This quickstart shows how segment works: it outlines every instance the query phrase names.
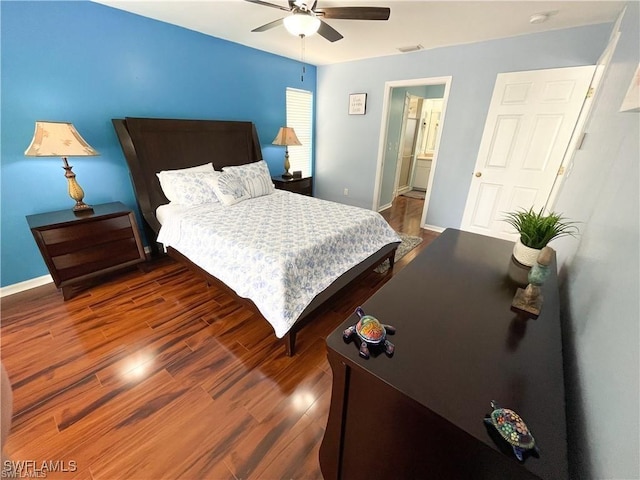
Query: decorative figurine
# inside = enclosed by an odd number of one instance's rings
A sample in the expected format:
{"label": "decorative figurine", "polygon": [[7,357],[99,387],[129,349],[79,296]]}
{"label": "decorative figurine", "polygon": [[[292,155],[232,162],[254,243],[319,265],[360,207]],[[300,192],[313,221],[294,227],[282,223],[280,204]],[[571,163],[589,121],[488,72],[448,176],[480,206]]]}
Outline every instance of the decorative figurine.
{"label": "decorative figurine", "polygon": [[540,287],[547,278],[550,272],[550,266],[554,251],[551,247],[544,247],[541,251],[537,258],[536,264],[532,267],[528,275],[528,279],[529,283],[525,289],[518,288],[512,302],[511,310],[518,312],[535,319],[539,316],[541,310],[543,299]]}
{"label": "decorative figurine", "polygon": [[531,433],[521,417],[516,413],[509,409],[501,408],[496,401],[491,401],[491,406],[493,410],[489,418],[483,419],[486,423],[495,427],[499,433],[512,447],[514,453],[518,460],[523,461],[523,452],[533,449],[538,454],[539,450]]}
{"label": "decorative figurine", "polygon": [[528,284],[526,289],[518,288],[511,305],[511,310],[530,318],[537,319],[541,310],[543,297],[539,286],[531,284]]}
{"label": "decorative figurine", "polygon": [[544,284],[550,273],[550,266],[553,256],[554,250],[550,247],[547,246],[542,249],[537,258],[536,262],[532,267],[528,275],[528,280],[530,284],[540,286]]}
{"label": "decorative figurine", "polygon": [[343,333],[343,339],[348,342],[354,337],[359,343],[359,355],[367,360],[370,356],[370,348],[382,346],[386,354],[391,357],[395,351],[395,347],[385,336],[395,334],[396,328],[389,325],[384,325],[376,318],[370,315],[365,315],[364,310],[359,306],[355,311],[359,318],[358,324],[348,327]]}

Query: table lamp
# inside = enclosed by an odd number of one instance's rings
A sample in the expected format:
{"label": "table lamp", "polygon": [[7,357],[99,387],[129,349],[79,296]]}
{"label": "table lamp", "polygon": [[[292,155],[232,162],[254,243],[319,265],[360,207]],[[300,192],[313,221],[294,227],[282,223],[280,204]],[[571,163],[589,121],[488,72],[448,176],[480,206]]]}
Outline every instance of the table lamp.
{"label": "table lamp", "polygon": [[30,145],[25,152],[25,156],[44,157],[62,157],[65,173],[68,183],[68,192],[71,198],[77,201],[72,211],[76,212],[91,211],[92,207],[83,202],[84,192],[75,179],[76,175],[72,172],[72,168],[67,161],[67,157],[74,156],[95,156],[100,155],[80,135],[71,123],[65,122],[36,121],[34,135]]}
{"label": "table lamp", "polygon": [[288,146],[293,145],[301,145],[301,144],[295,133],[294,129],[291,127],[280,127],[279,132],[271,144],[277,145],[281,145],[285,146],[285,156],[284,163],[285,173],[281,175],[284,178],[292,178],[293,176],[289,171],[290,166],[288,150]]}

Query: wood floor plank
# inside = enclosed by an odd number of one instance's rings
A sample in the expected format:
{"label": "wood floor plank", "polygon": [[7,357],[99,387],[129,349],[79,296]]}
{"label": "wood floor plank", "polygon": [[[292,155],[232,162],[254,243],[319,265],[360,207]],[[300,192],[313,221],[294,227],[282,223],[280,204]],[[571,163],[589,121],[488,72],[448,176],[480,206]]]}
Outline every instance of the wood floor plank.
{"label": "wood floor plank", "polygon": [[323,478],[320,470],[318,459],[319,447],[325,431],[312,423],[306,428],[301,430],[300,435],[297,436],[294,441],[289,442],[282,452],[275,458],[274,458],[264,470],[261,469],[250,475],[249,479],[261,480],[264,479],[291,479],[320,480]]}
{"label": "wood floor plank", "polygon": [[[200,318],[209,325],[185,341],[193,351],[200,348],[202,344],[206,344],[209,339],[213,338],[219,341],[224,339],[220,337],[232,328],[236,330],[241,329],[255,314],[249,310],[236,304],[232,309],[227,306],[222,306],[214,310],[217,313],[207,313]],[[228,336],[235,342],[232,334]]]}
{"label": "wood floor plank", "polygon": [[283,410],[259,423],[255,430],[256,434],[243,438],[228,454],[225,458],[225,463],[230,466],[232,473],[238,478],[248,478],[252,476],[260,476],[270,463],[281,456],[291,443],[297,441],[298,437],[307,429],[312,427],[312,420],[303,415],[296,417]]}
{"label": "wood floor plank", "polygon": [[[223,418],[218,415],[212,400],[204,391],[174,380],[166,371],[161,371],[153,377],[100,403],[90,411],[85,408],[86,416],[82,422],[76,409],[64,411],[59,423],[62,438],[85,439],[83,445],[73,445],[69,452],[76,455],[76,448],[82,448],[83,460],[90,463],[95,479],[130,478],[179,478],[181,473],[211,454],[210,448],[219,450],[216,463],[220,460],[223,452],[221,445],[238,435],[237,430],[248,428],[254,421],[248,414],[241,412]],[[211,428],[215,424],[219,425],[219,430]]]}
{"label": "wood floor plank", "polygon": [[308,408],[305,412],[305,415],[312,419],[320,428],[325,429],[329,411],[331,396],[331,388],[332,376],[330,372],[326,373],[321,379],[322,383],[318,385],[317,391],[318,393],[314,395],[315,399],[310,404]]}
{"label": "wood floor plank", "polygon": [[29,349],[25,349],[25,355],[2,358],[9,373],[14,391],[14,412],[19,413],[26,409],[47,401],[72,387],[78,382],[110,364],[124,358],[127,352],[123,345],[115,345],[104,338],[101,334],[93,332],[73,339],[65,338],[52,340],[44,355],[41,350],[39,356],[34,356]]}
{"label": "wood floor plank", "polygon": [[190,321],[185,323],[184,328],[172,332],[165,329],[159,332],[155,332],[127,347],[128,354],[123,358],[96,372],[97,377],[102,385],[106,385],[122,380],[134,379],[140,380],[183,359],[193,352],[183,340],[203,328],[204,322],[196,322]]}
{"label": "wood floor plank", "polygon": [[25,422],[33,418],[45,417],[49,417],[53,418],[55,411],[77,398],[84,398],[87,392],[95,388],[99,387],[100,383],[95,375],[91,374],[70,385],[69,387],[43,397],[24,395],[16,391],[13,395],[28,399],[17,408],[14,405],[13,428],[18,429]]}
{"label": "wood floor plank", "polygon": [[314,366],[325,360],[325,354],[323,342],[318,339],[317,348],[310,348],[300,353],[295,362],[276,373],[269,375],[270,380],[279,387],[272,389],[260,396],[252,396],[245,405],[258,421],[265,420],[274,409],[281,408],[283,402],[288,403],[289,408],[297,409],[299,404],[304,397],[311,397],[301,413],[304,413],[317,398],[319,394],[314,387],[327,373]]}
{"label": "wood floor plank", "polygon": [[[64,446],[60,442],[61,437],[56,427],[53,416],[40,415],[21,423],[19,427],[15,428],[5,448],[8,456],[15,463],[32,461],[37,462],[40,466],[43,461],[60,462],[69,467],[73,463],[75,471],[71,472],[55,471],[48,471],[45,478],[62,479],[91,479],[90,464],[81,460],[81,458],[65,452]],[[14,468],[17,478],[37,478],[32,465],[24,464],[23,468]]]}
{"label": "wood floor plank", "polygon": [[140,479],[321,479],[317,454],[327,420],[331,394],[331,370],[328,364],[324,339],[361,304],[398,272],[438,234],[418,229],[422,201],[399,197],[383,215],[397,231],[421,236],[424,241],[395,265],[394,271],[383,275],[370,272],[332,298],[313,314],[310,324],[297,334],[297,355],[288,358],[269,324],[251,308],[218,287],[210,285],[166,256],[128,270],[92,281],[67,302],[51,284],[1,299],[0,355],[14,387],[14,423],[6,450],[11,458],[77,462],[76,472],[50,472],[47,478],[99,480]]}

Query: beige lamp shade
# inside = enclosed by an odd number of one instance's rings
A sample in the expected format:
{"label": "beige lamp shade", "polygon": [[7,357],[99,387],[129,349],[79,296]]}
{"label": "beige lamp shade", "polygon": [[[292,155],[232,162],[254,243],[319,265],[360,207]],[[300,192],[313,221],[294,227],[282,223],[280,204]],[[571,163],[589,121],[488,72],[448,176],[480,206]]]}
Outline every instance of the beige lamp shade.
{"label": "beige lamp shade", "polygon": [[282,145],[286,146],[295,145],[301,145],[301,143],[297,137],[295,132],[293,128],[289,127],[280,127],[279,132],[271,144],[278,145]]}
{"label": "beige lamp shade", "polygon": [[67,122],[56,122],[36,121],[34,135],[30,145],[25,152],[25,156],[42,157],[62,157],[65,175],[67,179],[69,196],[76,201],[73,211],[79,213],[92,211],[92,207],[83,202],[84,192],[76,180],[76,176],[68,162],[66,157],[75,156],[96,156],[100,154],[88,144],[80,135],[72,124]]}
{"label": "beige lamp shade", "polygon": [[50,156],[60,157],[83,156],[96,156],[100,154],[88,144],[80,135],[72,124],[67,122],[58,122],[36,121],[34,135],[30,145],[25,152],[25,156]]}
{"label": "beige lamp shade", "polygon": [[297,145],[301,145],[301,143],[297,137],[293,128],[289,127],[280,127],[279,132],[271,144],[277,145],[281,145],[285,146],[285,150],[284,167],[285,171],[282,175],[283,178],[288,179],[292,178],[294,176],[289,172],[290,166],[289,155],[288,150],[288,146]]}

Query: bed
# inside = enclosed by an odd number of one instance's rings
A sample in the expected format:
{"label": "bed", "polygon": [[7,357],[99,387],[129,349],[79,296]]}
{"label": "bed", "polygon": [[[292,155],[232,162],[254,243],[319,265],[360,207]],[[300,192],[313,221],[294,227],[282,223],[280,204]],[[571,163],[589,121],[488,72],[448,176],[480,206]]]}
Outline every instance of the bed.
{"label": "bed", "polygon": [[[249,197],[230,206],[201,204],[182,207],[168,201],[158,179],[157,172],[187,168],[211,162],[215,171],[252,169],[264,164],[255,126],[250,122],[232,121],[128,118],[112,120],[127,162],[148,242],[154,252],[159,253],[158,242],[162,244],[168,255],[205,277],[208,283],[219,285],[256,311],[271,324],[277,337],[284,340],[287,355],[294,355],[296,334],[308,322],[311,313],[349,283],[386,260],[392,265],[399,238],[378,213],[278,190],[258,198]],[[325,219],[350,216],[361,221],[332,232]],[[234,262],[233,258],[247,258],[256,268],[250,272]],[[305,232],[291,231],[293,224],[306,224]],[[310,237],[326,240],[324,245],[311,243]],[[281,285],[263,284],[277,278]],[[316,275],[323,277],[318,282],[308,280]],[[325,255],[325,260],[314,262],[319,254]],[[280,234],[288,234],[288,241],[283,241]],[[301,218],[320,220],[300,222]],[[258,250],[256,244],[262,245],[266,250]],[[254,232],[266,232],[257,237]],[[260,279],[260,271],[264,272],[264,279]]]}

